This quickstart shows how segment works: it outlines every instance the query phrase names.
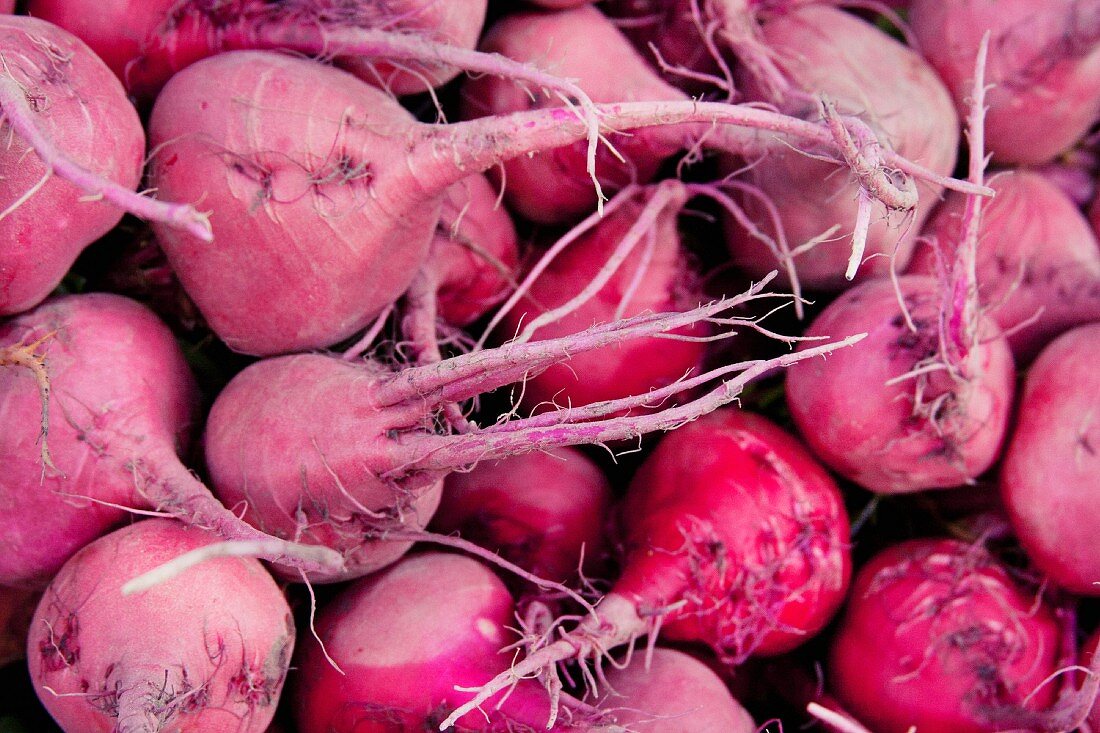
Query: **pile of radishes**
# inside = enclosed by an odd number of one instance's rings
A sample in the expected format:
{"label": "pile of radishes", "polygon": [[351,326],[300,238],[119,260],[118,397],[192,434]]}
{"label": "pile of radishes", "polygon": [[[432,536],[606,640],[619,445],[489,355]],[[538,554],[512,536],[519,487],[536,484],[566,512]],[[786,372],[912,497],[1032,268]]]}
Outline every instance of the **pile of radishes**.
{"label": "pile of radishes", "polygon": [[735,733],[816,728],[844,733],[1100,732],[1100,604],[1100,155],[1100,0],[147,0],[22,0],[0,4],[0,679],[0,730],[126,733],[390,733],[432,730]]}

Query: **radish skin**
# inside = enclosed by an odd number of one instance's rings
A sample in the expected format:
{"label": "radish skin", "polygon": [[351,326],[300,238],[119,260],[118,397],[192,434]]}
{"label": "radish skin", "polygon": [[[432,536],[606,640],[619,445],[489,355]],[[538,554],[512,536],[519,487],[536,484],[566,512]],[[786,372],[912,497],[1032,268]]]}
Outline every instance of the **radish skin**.
{"label": "radish skin", "polygon": [[30,671],[38,697],[65,733],[120,730],[144,733],[172,730],[191,730],[209,733],[261,733],[272,720],[293,651],[295,632],[289,607],[278,586],[257,561],[248,559],[215,559],[160,587],[135,596],[122,596],[122,583],[180,553],[201,547],[215,539],[211,534],[165,519],[150,519],[120,529],[93,542],[68,561],[48,587],[34,617],[27,646]]}

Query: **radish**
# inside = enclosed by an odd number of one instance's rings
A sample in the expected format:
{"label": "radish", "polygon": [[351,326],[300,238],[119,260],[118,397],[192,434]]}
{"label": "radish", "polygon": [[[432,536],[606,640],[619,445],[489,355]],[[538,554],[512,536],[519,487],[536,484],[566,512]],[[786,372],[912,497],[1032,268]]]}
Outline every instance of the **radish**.
{"label": "radish", "polygon": [[74,552],[125,520],[128,512],[159,511],[216,531],[227,539],[251,541],[266,549],[265,558],[313,568],[340,568],[340,556],[261,535],[218,502],[179,459],[196,416],[197,394],[192,376],[170,330],[143,306],[117,295],[87,294],[56,298],[0,326],[0,364],[10,364],[0,371],[0,410],[5,428],[0,433],[0,507],[0,584],[43,587]]}
{"label": "radish", "polygon": [[[245,519],[267,533],[340,550],[347,564],[337,572],[306,573],[312,581],[331,582],[364,575],[394,561],[408,549],[437,506],[442,478],[479,461],[567,445],[634,439],[649,431],[669,429],[734,399],[743,385],[756,376],[799,359],[854,343],[859,338],[773,359],[726,366],[653,392],[481,427],[471,424],[463,434],[438,435],[434,421],[441,406],[468,399],[536,372],[570,355],[630,338],[671,331],[714,316],[735,304],[760,297],[758,287],[740,298],[718,302],[684,313],[636,316],[559,339],[512,345],[447,359],[439,363],[393,371],[375,361],[355,363],[317,353],[260,360],[243,370],[221,391],[209,414],[205,441],[206,459],[215,493],[228,506],[246,506]],[[740,372],[689,404],[644,411],[685,390],[704,385],[733,372]],[[631,408],[639,413],[609,417]]]}
{"label": "radish", "polygon": [[[212,328],[232,349],[255,354],[271,354],[320,347],[342,340],[368,324],[408,286],[422,264],[439,221],[441,197],[452,183],[510,158],[586,138],[587,126],[569,109],[549,109],[449,125],[420,124],[390,98],[344,72],[269,52],[226,52],[199,62],[176,74],[158,98],[150,122],[150,138],[157,151],[151,166],[152,182],[164,196],[210,205],[219,244],[215,247],[166,227],[155,226],[156,234],[180,280]],[[760,130],[768,130],[769,145],[788,136],[830,147],[832,136],[819,126],[760,109],[680,101],[623,103],[600,108],[602,122],[619,129],[702,121],[721,126],[728,144],[736,136],[746,148],[759,143]],[[884,153],[886,164],[920,172],[921,168]],[[264,303],[265,317],[256,319],[255,304]]]}
{"label": "radish", "polygon": [[[1050,339],[1072,326],[1100,318],[1100,246],[1087,220],[1062,192],[1035,172],[1021,171],[995,176],[990,183],[998,195],[986,206],[976,264],[981,303],[986,313],[1005,331],[1015,357],[1021,362],[1030,360]],[[923,231],[933,245],[919,249],[908,271],[924,274],[942,273],[945,264],[954,260],[958,243],[963,236],[962,225],[965,197],[950,194]]]}
{"label": "radish", "polygon": [[828,661],[828,683],[847,710],[877,733],[903,733],[913,726],[922,733],[975,733],[1020,728],[1028,730],[1068,730],[1074,727],[1038,727],[1039,713],[1053,703],[1057,685],[1044,684],[1059,664],[1063,630],[1050,606],[1037,592],[1020,584],[983,548],[952,540],[920,539],[894,545],[879,553],[860,570],[854,582],[850,600],[834,638]]}
{"label": "radish", "polygon": [[[468,557],[432,552],[408,557],[383,571],[353,583],[321,610],[315,623],[320,644],[311,639],[303,643],[295,663],[297,677],[292,696],[299,733],[355,733],[392,730],[432,730],[463,698],[453,686],[477,685],[507,667],[509,657],[498,654],[500,647],[512,641],[515,605],[503,583],[486,566]],[[465,716],[458,724],[458,730],[495,732],[536,730],[547,716],[547,700],[532,680],[520,684],[500,709]]]}
{"label": "radish", "polygon": [[110,71],[81,40],[52,24],[30,17],[0,15],[0,44],[5,49],[0,84],[0,118],[6,143],[0,151],[0,316],[22,312],[40,303],[60,281],[82,249],[116,225],[126,211],[162,221],[166,227],[184,226],[196,239],[210,239],[209,224],[192,206],[172,206],[134,193],[141,178],[145,139],[138,116]]}
{"label": "radish", "polygon": [[912,0],[908,20],[924,54],[950,90],[960,111],[968,104],[969,82],[974,55],[986,30],[992,30],[987,137],[995,161],[1036,165],[1050,160],[1082,138],[1100,117],[1100,4],[1093,0],[1054,0],[1037,4],[1029,0]]}
{"label": "radish", "polygon": [[[938,172],[948,174],[955,165],[959,123],[946,88],[923,58],[865,21],[834,8],[812,5],[770,18],[763,26],[762,39],[797,92],[786,96],[780,108],[811,120],[852,120],[851,161],[858,172],[857,158],[870,165],[879,155],[879,141]],[[778,260],[792,259],[802,287],[839,291],[860,271],[865,276],[879,276],[908,263],[917,234],[942,190],[925,180],[914,188],[892,182],[889,177],[877,181],[845,179],[826,164],[798,150],[775,148],[759,159],[744,155],[749,165],[743,180],[748,187],[739,197],[749,217],[777,241],[788,243]],[[726,221],[727,242],[734,262],[756,277],[777,266],[777,254],[742,224]],[[769,99],[766,91],[749,79],[744,90],[749,99]],[[826,95],[836,107],[816,102],[808,95]],[[872,191],[890,190],[878,203],[871,202]]]}
{"label": "radish", "polygon": [[455,533],[497,553],[541,578],[564,582],[576,577],[583,561],[588,570],[595,568],[607,549],[604,534],[611,497],[610,483],[595,463],[576,449],[560,448],[481,463],[469,471],[450,474],[445,480],[440,504],[429,528],[440,533]]}
{"label": "radish", "polygon": [[498,195],[484,176],[474,175],[463,179],[447,188],[436,236],[433,242],[433,257],[427,265],[434,270],[438,286],[438,316],[445,323],[461,327],[469,326],[504,298],[517,270],[519,257],[517,234],[509,214],[498,202]]}
{"label": "radish", "polygon": [[[681,243],[677,227],[678,216],[689,195],[688,186],[668,180],[640,192],[624,191],[602,219],[582,232],[578,226],[550,248],[556,253],[566,240],[574,240],[547,265],[541,259],[523,282],[530,284],[519,303],[519,292],[513,294],[498,330],[509,338],[518,334],[521,340],[565,337],[590,325],[647,312],[686,311],[702,300],[699,283]],[[632,340],[573,356],[525,380],[521,391],[525,406],[542,410],[553,404],[576,406],[633,395],[667,385],[690,374],[698,374],[704,358],[710,329],[701,323],[676,333],[677,338],[664,337]]]}
{"label": "radish", "polygon": [[558,638],[533,639],[527,657],[491,681],[443,722],[443,729],[518,679],[537,674],[544,682],[556,707],[554,691],[559,688],[555,664],[567,659],[598,659],[614,647],[659,631],[665,638],[707,644],[728,664],[737,664],[752,654],[775,654],[789,650],[821,629],[842,601],[849,577],[848,526],[838,489],[829,476],[795,440],[763,418],[730,408],[712,413],[667,435],[633,478],[621,508],[622,574],[591,615]]}
{"label": "radish", "polygon": [[[1015,426],[1000,471],[1001,494],[1019,540],[1035,564],[1055,583],[1079,595],[1100,595],[1100,554],[1087,530],[1094,515],[1100,517],[1095,495],[1100,488],[1100,457],[1096,454],[1100,441],[1100,374],[1096,368],[1100,354],[1100,324],[1094,323],[1067,331],[1045,348],[1028,371]],[[1072,523],[1058,522],[1073,516]]]}
{"label": "radish", "polygon": [[[496,53],[577,79],[577,83],[595,102],[624,102],[688,99],[685,95],[657,77],[617,28],[599,10],[587,5],[554,13],[521,12],[505,16],[488,30],[480,46],[483,51]],[[576,220],[596,207],[597,195],[586,169],[586,149],[580,142],[532,157],[518,157],[503,164],[501,176],[506,202],[525,218],[542,223],[562,223]],[[613,158],[610,151],[602,150],[598,160],[601,184],[610,192],[632,182],[644,183],[655,175],[660,163],[688,143],[690,130],[656,128],[628,134],[612,134],[608,139],[620,155]],[[485,76],[465,83],[462,91],[462,118],[472,119],[527,110],[535,106],[529,95],[504,79]],[[610,68],[617,70],[615,74],[605,73]]]}
{"label": "radish", "polygon": [[120,589],[126,580],[183,552],[210,546],[215,536],[170,520],[150,519],[120,529],[93,542],[70,559],[52,581],[35,613],[27,646],[30,671],[38,697],[65,733],[114,730],[141,733],[175,730],[214,733],[261,733],[272,720],[291,658],[295,634],[289,607],[278,586],[255,559],[219,558],[194,569],[185,577],[166,582],[160,587],[135,596],[124,596]]}
{"label": "radish", "polygon": [[810,324],[805,335],[867,332],[869,336],[848,354],[839,354],[825,361],[809,361],[788,371],[786,385],[787,403],[798,429],[816,455],[836,472],[874,492],[895,493],[958,486],[969,482],[993,465],[1000,452],[1010,415],[1015,376],[1013,360],[1006,340],[989,321],[981,318],[979,334],[960,371],[941,339],[941,290],[931,277],[909,275],[899,278],[901,303],[890,279],[868,280],[843,293]]}
{"label": "radish", "polygon": [[591,732],[632,731],[638,733],[697,733],[713,731],[727,733],[757,733],[758,729],[747,711],[733,698],[722,680],[704,664],[688,654],[671,649],[655,648],[645,661],[638,660],[628,666],[612,668],[606,676],[611,693],[604,699],[602,707],[610,720],[590,728]]}

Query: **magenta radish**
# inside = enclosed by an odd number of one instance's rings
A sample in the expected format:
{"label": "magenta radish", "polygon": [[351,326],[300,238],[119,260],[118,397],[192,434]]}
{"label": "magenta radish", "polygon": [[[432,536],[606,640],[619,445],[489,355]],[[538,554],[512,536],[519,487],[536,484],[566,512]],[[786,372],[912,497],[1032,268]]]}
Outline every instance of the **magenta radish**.
{"label": "magenta radish", "polygon": [[[265,558],[316,568],[340,567],[340,556],[313,548],[304,548],[260,534],[217,501],[179,459],[196,416],[198,394],[191,374],[170,330],[144,307],[119,295],[87,294],[52,299],[34,310],[0,325],[0,365],[9,354],[10,363],[0,370],[0,408],[5,428],[0,434],[0,506],[4,507],[0,537],[0,584],[43,587],[72,553],[124,521],[130,511],[156,510],[216,531],[226,539],[256,541],[268,548]],[[31,350],[37,363],[10,357]],[[43,398],[49,406],[43,419]]]}
{"label": "magenta radish", "polygon": [[1100,445],[1100,375],[1096,369],[1100,353],[1100,323],[1070,329],[1047,346],[1028,370],[1014,429],[999,473],[1002,497],[1019,541],[1035,564],[1055,583],[1079,595],[1100,595],[1100,553],[1088,530],[1094,516],[1100,516],[1095,496],[1100,488],[1100,464],[1096,446]]}
{"label": "magenta radish", "polygon": [[[592,325],[647,312],[685,311],[698,305],[702,298],[699,276],[694,273],[678,234],[678,217],[689,195],[687,187],[674,180],[637,192],[623,191],[627,200],[582,233],[543,268],[541,258],[528,277],[530,285],[520,301],[508,309],[496,332],[499,338],[543,339],[563,337]],[[662,387],[688,375],[698,374],[706,352],[705,338],[712,331],[703,323],[669,336],[626,341],[571,357],[522,382],[523,405],[533,409],[546,409],[551,405],[574,406],[623,397]]]}
{"label": "magenta radish", "polygon": [[0,668],[14,661],[25,658],[27,639],[30,622],[41,593],[26,589],[0,586]]}
{"label": "magenta radish", "polygon": [[27,645],[30,673],[40,700],[65,733],[114,730],[147,733],[172,730],[214,733],[262,733],[273,717],[290,661],[296,635],[289,607],[276,583],[257,560],[219,557],[190,570],[188,574],[138,595],[124,596],[121,589],[126,581],[177,555],[210,545],[217,537],[171,520],[151,519],[120,529],[91,543],[69,560],[51,583],[37,609]]}
{"label": "magenta radish", "polygon": [[[514,157],[586,139],[588,128],[573,110],[557,108],[447,125],[419,124],[391,98],[348,74],[308,61],[266,52],[237,51],[206,58],[175,75],[158,98],[150,123],[150,138],[157,151],[151,166],[152,182],[164,196],[210,206],[219,244],[214,247],[168,227],[155,226],[157,236],[180,280],[213,329],[230,347],[250,354],[270,354],[320,347],[342,340],[367,325],[407,287],[423,263],[438,224],[442,195],[452,183]],[[716,125],[728,146],[795,145],[787,136],[830,149],[832,137],[819,126],[760,109],[700,101],[618,103],[599,108],[601,121],[616,130],[693,121]],[[884,153],[885,163],[936,178],[920,167]],[[255,304],[264,303],[264,317],[256,318]]]}
{"label": "magenta radish", "polygon": [[[676,330],[759,296],[759,288],[737,299],[720,301],[689,312],[638,316],[559,339],[511,345],[447,359],[438,363],[392,371],[378,361],[352,362],[316,353],[263,360],[244,369],[221,391],[208,417],[205,442],[206,460],[215,494],[228,506],[247,507],[243,518],[270,534],[334,548],[344,555],[347,566],[336,572],[307,573],[311,581],[331,582],[364,575],[394,561],[408,549],[435,510],[443,477],[477,462],[562,446],[637,438],[647,432],[669,429],[734,399],[744,384],[759,375],[815,353],[825,353],[858,340],[820,345],[817,350],[720,368],[654,392],[480,427],[472,424],[463,434],[438,435],[436,419],[442,406],[468,399],[536,372],[572,354],[635,337]],[[723,380],[703,396],[681,406],[646,411],[687,389]]]}
{"label": "magenta radish", "polygon": [[924,54],[950,90],[960,111],[968,104],[973,59],[983,34],[991,30],[987,127],[988,146],[997,162],[1035,164],[1049,161],[1083,137],[1100,116],[1100,5],[1094,0],[1054,0],[1037,4],[1028,0],[912,0],[908,20]]}
{"label": "magenta radish", "polygon": [[[1100,319],[1100,245],[1087,220],[1063,192],[1034,172],[1019,171],[992,177],[990,185],[998,194],[985,208],[976,263],[981,305],[1006,333],[1010,345],[1018,361],[1029,361],[1052,337],[1077,324]],[[924,274],[942,274],[947,264],[954,260],[958,243],[961,239],[965,197],[949,194],[922,233],[932,244],[919,248],[908,271]]]}
{"label": "magenta radish", "polygon": [[615,647],[649,634],[711,646],[725,664],[736,664],[753,654],[776,654],[791,649],[821,629],[842,602],[850,573],[847,519],[837,487],[827,473],[795,439],[761,417],[726,408],[684,425],[664,438],[635,475],[620,510],[622,574],[596,608],[596,617],[585,617],[576,628],[561,632],[559,639],[533,640],[525,658],[484,686],[448,719],[447,724],[491,699],[514,679],[537,675],[551,691],[556,687],[556,663],[568,659],[596,660]]}
{"label": "magenta radish", "polygon": [[3,72],[0,76],[0,114],[5,142],[0,159],[0,316],[22,312],[39,304],[60,281],[84,247],[115,226],[126,210],[148,218],[160,218],[168,226],[184,226],[198,239],[209,239],[209,227],[203,216],[189,206],[172,206],[135,194],[143,166],[145,138],[140,121],[117,80],[84,43],[66,31],[36,18],[0,15],[0,44],[5,48]]}
{"label": "magenta radish", "polygon": [[829,655],[827,682],[848,711],[877,733],[904,733],[913,726],[923,733],[977,733],[1019,728],[1029,730],[1069,730],[1033,725],[1041,716],[1035,714],[1052,704],[1058,683],[1044,683],[1059,665],[1063,631],[1052,609],[1036,590],[1023,586],[983,548],[951,540],[919,539],[895,545],[878,554],[859,571]]}
{"label": "magenta radish", "polygon": [[607,682],[611,692],[603,701],[601,707],[608,719],[590,728],[591,732],[632,731],[638,733],[700,733],[710,731],[729,733],[757,733],[758,729],[748,712],[733,698],[723,681],[704,664],[686,653],[666,648],[655,648],[646,660],[636,659],[627,667],[610,669],[607,674]]}
{"label": "magenta radish", "polygon": [[952,365],[941,338],[942,294],[938,282],[930,277],[910,275],[899,278],[901,301],[890,279],[868,280],[843,293],[809,325],[806,336],[866,332],[869,336],[848,354],[839,354],[825,361],[809,361],[787,372],[786,401],[800,433],[817,456],[835,471],[874,492],[894,493],[961,486],[992,466],[1000,453],[1011,410],[1015,376],[1013,360],[1006,340],[987,319],[982,319],[980,334],[961,371]]}
{"label": "magenta radish", "polygon": [[446,478],[439,507],[430,526],[433,531],[458,535],[496,553],[542,578],[564,582],[575,578],[583,563],[589,571],[597,566],[608,549],[604,537],[611,498],[610,483],[595,463],[575,449],[560,448],[480,463],[468,472],[453,473]]}
{"label": "magenta radish", "polygon": [[[812,120],[825,113],[810,95],[828,95],[841,119],[852,118],[855,134],[852,153],[871,163],[879,156],[879,141],[945,175],[955,166],[959,122],[947,91],[930,66],[920,56],[870,24],[833,7],[809,6],[771,18],[762,26],[763,39],[799,94],[790,96],[781,108]],[[904,268],[923,222],[931,212],[941,190],[924,180],[914,189],[889,181],[854,180],[797,150],[776,148],[760,159],[746,158],[751,165],[742,180],[750,187],[740,197],[747,214],[774,239],[788,242],[798,279],[805,288],[839,290],[857,273],[872,276],[888,274],[892,263]],[[732,220],[726,223],[727,240],[734,262],[756,277],[778,266],[776,254],[749,230]],[[751,100],[768,96],[750,80],[745,91]],[[870,192],[880,187],[894,189],[879,202],[870,202]]]}
{"label": "magenta radish", "polygon": [[[361,733],[400,730],[432,730],[465,696],[453,687],[480,684],[506,668],[510,657],[497,653],[514,639],[515,605],[506,588],[488,567],[468,557],[439,553],[425,553],[408,557],[383,571],[351,584],[318,614],[316,629],[324,648],[313,639],[304,640],[295,663],[296,677],[292,700],[300,733]],[[498,732],[539,729],[549,713],[545,695],[533,681],[521,682],[500,709],[467,715],[458,724],[457,730]]]}

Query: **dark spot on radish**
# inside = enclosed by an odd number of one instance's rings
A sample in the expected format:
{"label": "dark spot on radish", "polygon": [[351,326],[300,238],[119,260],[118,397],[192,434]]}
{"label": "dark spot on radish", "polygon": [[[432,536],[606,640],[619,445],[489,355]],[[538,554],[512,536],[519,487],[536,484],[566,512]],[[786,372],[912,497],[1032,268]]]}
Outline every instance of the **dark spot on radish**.
{"label": "dark spot on radish", "polygon": [[73,666],[80,658],[80,649],[78,641],[79,627],[78,617],[74,614],[70,613],[57,625],[47,628],[43,637],[39,644],[39,650],[42,657],[42,662],[45,669],[52,672],[61,670]]}

